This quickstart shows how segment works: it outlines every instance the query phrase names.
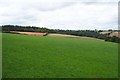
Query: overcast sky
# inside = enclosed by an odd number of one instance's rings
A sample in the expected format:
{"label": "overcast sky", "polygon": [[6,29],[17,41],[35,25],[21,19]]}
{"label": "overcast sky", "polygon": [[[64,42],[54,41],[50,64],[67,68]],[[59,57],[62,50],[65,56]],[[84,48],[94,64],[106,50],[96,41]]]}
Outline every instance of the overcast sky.
{"label": "overcast sky", "polygon": [[118,27],[118,0],[0,0],[0,25],[10,24],[13,25],[25,25],[42,27],[46,27],[52,29],[69,29],[73,30],[82,29],[117,29]]}

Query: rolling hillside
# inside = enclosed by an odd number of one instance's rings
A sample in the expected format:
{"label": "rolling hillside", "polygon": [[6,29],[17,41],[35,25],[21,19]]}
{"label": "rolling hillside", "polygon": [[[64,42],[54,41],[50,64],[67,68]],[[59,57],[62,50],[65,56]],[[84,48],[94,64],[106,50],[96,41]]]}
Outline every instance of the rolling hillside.
{"label": "rolling hillside", "polygon": [[42,36],[35,36],[27,35],[13,34],[3,33],[3,78],[51,78],[99,78],[107,78],[105,77],[113,78],[117,77],[118,73],[118,66],[118,45],[117,43],[100,41],[99,40],[82,38],[83,39],[71,38],[62,37]]}

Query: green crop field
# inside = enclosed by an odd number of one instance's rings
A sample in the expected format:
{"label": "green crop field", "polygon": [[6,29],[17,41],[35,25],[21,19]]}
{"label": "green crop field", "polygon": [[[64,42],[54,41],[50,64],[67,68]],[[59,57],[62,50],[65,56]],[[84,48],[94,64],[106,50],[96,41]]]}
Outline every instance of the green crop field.
{"label": "green crop field", "polygon": [[81,39],[60,37],[40,36],[33,36],[27,35],[13,34],[3,33],[3,46],[2,48],[3,52],[2,56],[3,60],[3,78],[105,78],[110,77],[108,78],[113,78],[117,77],[118,73],[118,43],[106,42],[94,39]]}

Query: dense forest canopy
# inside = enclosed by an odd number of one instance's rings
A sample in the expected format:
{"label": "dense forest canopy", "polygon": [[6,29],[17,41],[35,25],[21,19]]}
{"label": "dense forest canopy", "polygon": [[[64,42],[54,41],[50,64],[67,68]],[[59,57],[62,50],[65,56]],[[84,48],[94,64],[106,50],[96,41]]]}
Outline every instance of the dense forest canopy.
{"label": "dense forest canopy", "polygon": [[105,40],[106,41],[119,42],[120,40],[120,38],[116,37],[117,36],[110,37],[109,34],[100,34],[100,32],[108,31],[111,32],[115,32],[115,31],[119,32],[119,30],[110,30],[112,29],[108,30],[95,30],[97,29],[93,30],[68,30],[54,29],[50,29],[43,27],[28,26],[24,26],[12,25],[4,25],[0,26],[1,28],[2,26],[2,32],[18,31],[31,32],[43,32],[48,34],[51,33],[65,34],[79,36],[92,37]]}

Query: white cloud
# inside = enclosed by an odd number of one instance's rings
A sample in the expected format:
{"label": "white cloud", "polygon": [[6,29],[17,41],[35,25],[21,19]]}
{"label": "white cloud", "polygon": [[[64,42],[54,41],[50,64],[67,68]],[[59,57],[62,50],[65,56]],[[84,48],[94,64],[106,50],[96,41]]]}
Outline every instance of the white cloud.
{"label": "white cloud", "polygon": [[[64,0],[0,0],[0,25],[7,24],[26,25],[42,26],[50,28],[59,29],[117,29],[117,25],[118,9],[117,0],[107,0],[105,3],[104,0],[96,0],[98,1],[91,0],[91,2],[87,0],[83,1],[85,2],[79,0],[73,1],[74,0],[69,0],[69,2],[68,2]],[[94,3],[95,2],[97,3]]]}

